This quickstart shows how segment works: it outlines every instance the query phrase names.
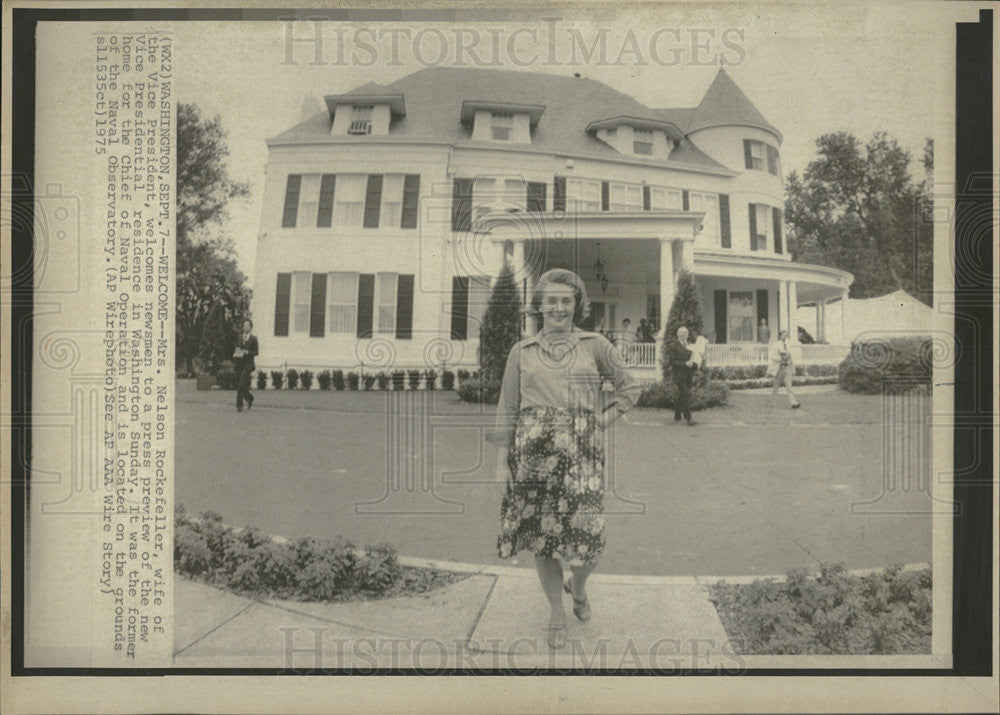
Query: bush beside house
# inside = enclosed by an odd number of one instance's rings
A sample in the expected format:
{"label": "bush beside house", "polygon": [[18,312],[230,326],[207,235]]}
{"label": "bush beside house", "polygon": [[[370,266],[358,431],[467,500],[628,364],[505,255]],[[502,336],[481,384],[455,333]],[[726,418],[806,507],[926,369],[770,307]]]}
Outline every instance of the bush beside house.
{"label": "bush beside house", "polygon": [[838,370],[840,387],[849,392],[875,394],[882,392],[884,388],[893,384],[904,389],[919,385],[930,387],[932,378],[933,344],[930,337],[915,336],[861,341],[852,344],[850,353],[840,364]]}

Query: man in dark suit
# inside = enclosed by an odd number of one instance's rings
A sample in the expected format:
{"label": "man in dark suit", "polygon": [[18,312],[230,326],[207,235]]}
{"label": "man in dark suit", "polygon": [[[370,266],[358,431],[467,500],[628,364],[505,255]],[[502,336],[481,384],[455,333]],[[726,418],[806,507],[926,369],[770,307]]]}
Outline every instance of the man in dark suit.
{"label": "man in dark suit", "polygon": [[243,323],[243,330],[237,341],[237,345],[234,352],[235,368],[238,376],[237,387],[238,391],[237,398],[237,411],[242,413],[245,400],[249,410],[252,406],[254,398],[250,391],[251,377],[255,369],[255,356],[259,353],[258,340],[252,333],[253,322],[248,317]]}
{"label": "man in dark suit", "polygon": [[687,327],[681,326],[677,332],[677,340],[670,342],[667,346],[667,356],[671,369],[673,380],[677,388],[678,398],[675,407],[674,420],[679,422],[683,415],[688,425],[696,424],[692,418],[690,407],[690,394],[695,363],[691,358],[691,353],[688,347],[688,337],[689,333]]}

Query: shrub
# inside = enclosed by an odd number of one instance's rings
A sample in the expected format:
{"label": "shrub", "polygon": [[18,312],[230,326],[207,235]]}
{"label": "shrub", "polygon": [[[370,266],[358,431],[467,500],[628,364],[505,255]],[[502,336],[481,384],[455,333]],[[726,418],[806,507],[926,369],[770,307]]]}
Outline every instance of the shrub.
{"label": "shrub", "polygon": [[497,404],[499,397],[500,385],[493,383],[485,386],[479,377],[471,377],[461,382],[458,389],[458,397],[465,402],[487,404]]}
{"label": "shrub", "polygon": [[930,338],[921,336],[866,340],[852,344],[850,353],[838,366],[839,386],[849,392],[872,394],[881,393],[885,380],[899,380],[901,388],[912,387],[914,383],[930,386],[932,377],[933,346]]}
{"label": "shrub", "polygon": [[[376,375],[368,373],[364,375],[363,382],[364,386],[364,390],[371,390],[376,381]],[[355,375],[356,378],[356,373],[351,373],[351,375]]]}
{"label": "shrub", "polygon": [[672,341],[677,341],[677,331],[682,326],[687,326],[691,339],[704,333],[702,303],[692,273],[686,270],[681,270],[678,274],[675,292],[666,321],[663,337],[661,371],[664,379],[669,381],[672,374],[667,356],[666,346]]}
{"label": "shrub", "polygon": [[[703,384],[693,386],[691,392],[691,410],[698,410],[725,405],[728,401],[730,389],[725,382],[720,380],[709,379]],[[677,387],[673,381],[659,381],[644,388],[639,397],[636,404],[640,407],[651,407],[663,409],[671,409],[676,405],[677,397]]]}
{"label": "shrub", "polygon": [[289,369],[287,372],[287,386],[289,390],[294,390],[298,389],[299,374],[296,369]]}
{"label": "shrub", "polygon": [[803,366],[805,375],[812,377],[819,377],[838,376],[840,366],[832,364],[810,364]]}
{"label": "shrub", "polygon": [[[354,391],[358,390],[359,383],[360,379],[358,373],[352,371],[347,374],[347,384],[350,390]],[[367,375],[366,380],[367,382]]]}
{"label": "shrub", "polygon": [[466,381],[471,376],[469,371],[465,369],[459,369],[457,372],[457,377],[460,383]]}
{"label": "shrub", "polygon": [[499,384],[502,378],[509,352],[515,343],[519,340],[522,320],[520,296],[511,266],[505,261],[500,273],[493,287],[480,327],[480,339],[478,351],[479,367],[484,379],[483,384]]}
{"label": "shrub", "polygon": [[380,371],[376,376],[377,387],[381,390],[387,389],[388,384],[389,380],[388,376],[384,371]]}
{"label": "shrub", "polygon": [[258,371],[256,378],[257,390],[265,390],[267,385],[267,373],[264,371]]}
{"label": "shrub", "polygon": [[412,369],[407,371],[408,385],[411,390],[417,390],[420,386],[422,375],[421,371],[418,369]]}
{"label": "shrub", "polygon": [[332,379],[332,375],[330,370],[323,370],[317,376],[317,381],[319,389],[324,391],[328,391],[331,389]]}
{"label": "shrub", "polygon": [[275,390],[281,390],[283,385],[285,376],[283,371],[277,371],[277,370],[270,373],[271,377],[272,385]]}
{"label": "shrub", "polygon": [[720,366],[714,367],[707,371],[711,379],[728,381],[733,380],[745,380],[766,377],[767,365],[753,365],[751,366]]}
{"label": "shrub", "polygon": [[309,390],[312,384],[314,375],[312,371],[305,370],[300,374],[301,386],[303,390]]}
{"label": "shrub", "polygon": [[345,389],[345,381],[344,374],[343,370],[338,369],[333,372],[332,377],[332,381],[334,389],[338,391],[341,391]]}
{"label": "shrub", "polygon": [[237,385],[238,376],[234,369],[230,367],[223,367],[218,369],[215,376],[216,376],[217,385],[223,390],[232,390],[236,389]]}
{"label": "shrub", "polygon": [[785,581],[759,580],[743,585],[717,583],[711,587],[711,597],[739,653],[768,654],[854,654],[925,653],[930,651],[931,617],[931,570],[904,572],[896,565],[864,576],[851,575],[841,564],[824,564],[818,576],[812,577],[803,569],[790,570]]}
{"label": "shrub", "polygon": [[404,371],[400,370],[395,370],[391,374],[392,389],[398,391],[404,389],[405,377]]}
{"label": "shrub", "polygon": [[452,371],[448,370],[444,370],[442,373],[442,390],[450,390],[454,389],[455,375]]}
{"label": "shrub", "polygon": [[389,544],[382,544],[375,547],[367,547],[363,557],[358,561],[355,576],[357,587],[362,590],[378,593],[386,591],[398,580],[401,574],[401,568],[395,551]]}
{"label": "shrub", "polygon": [[433,369],[429,369],[424,371],[423,375],[425,383],[425,388],[428,390],[435,390],[436,388],[437,372]]}

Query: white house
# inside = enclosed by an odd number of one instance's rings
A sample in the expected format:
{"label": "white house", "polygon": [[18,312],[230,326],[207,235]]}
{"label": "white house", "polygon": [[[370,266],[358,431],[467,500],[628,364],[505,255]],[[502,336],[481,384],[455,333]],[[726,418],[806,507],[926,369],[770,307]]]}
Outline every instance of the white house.
{"label": "white house", "polygon": [[[793,338],[798,305],[844,298],[853,279],[846,271],[793,262],[785,249],[780,134],[758,111],[724,70],[720,70],[697,107],[653,109],[599,82],[580,77],[466,68],[427,68],[384,86],[370,83],[344,94],[325,96],[326,110],[270,140],[252,306],[261,348],[259,366],[312,368],[473,366],[476,362],[478,326],[491,286],[505,260],[511,261],[525,298],[540,272],[558,266],[573,269],[588,283],[595,325],[620,329],[623,318],[652,320],[657,326],[670,307],[678,269],[692,269],[704,304],[709,360],[717,364],[764,362],[767,348],[758,341],[758,324],[765,317],[773,332],[788,327]],[[632,359],[639,365],[656,366],[654,345],[637,347]]]}

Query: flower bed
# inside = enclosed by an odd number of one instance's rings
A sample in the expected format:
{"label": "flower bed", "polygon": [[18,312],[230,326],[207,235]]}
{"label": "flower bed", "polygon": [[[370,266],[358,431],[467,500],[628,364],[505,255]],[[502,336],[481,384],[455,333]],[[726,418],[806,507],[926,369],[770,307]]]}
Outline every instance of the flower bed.
{"label": "flower bed", "polygon": [[931,653],[931,570],[904,571],[896,565],[868,575],[858,576],[847,572],[842,564],[822,566],[819,576],[810,577],[804,568],[789,571],[787,580],[759,579],[749,584],[732,584],[721,581],[709,587],[711,598],[736,651],[742,655],[813,654],[908,654]]}
{"label": "flower bed", "polygon": [[224,524],[220,515],[211,511],[192,518],[180,504],[175,511],[174,569],[179,574],[256,598],[269,597],[305,601],[338,601],[380,598],[424,592],[465,579],[467,575],[431,569],[406,567],[399,564],[395,550],[389,544],[358,550],[349,540],[338,538],[332,540],[305,538],[294,541],[279,541],[254,528],[235,529]]}

